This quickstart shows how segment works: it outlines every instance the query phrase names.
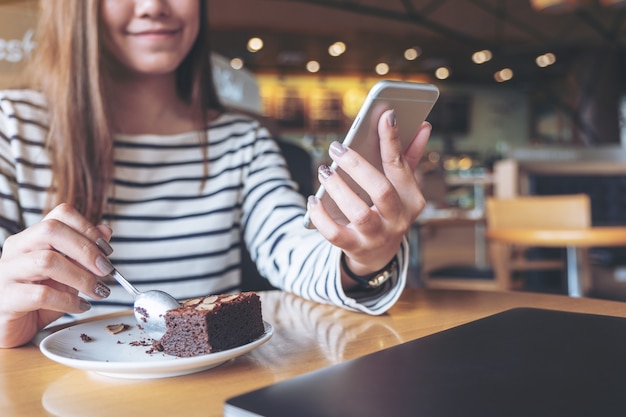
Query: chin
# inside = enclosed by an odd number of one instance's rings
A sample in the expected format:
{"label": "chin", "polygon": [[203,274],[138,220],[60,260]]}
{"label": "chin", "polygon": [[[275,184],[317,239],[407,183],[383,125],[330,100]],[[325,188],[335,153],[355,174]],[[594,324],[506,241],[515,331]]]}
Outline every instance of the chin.
{"label": "chin", "polygon": [[148,65],[145,64],[136,66],[130,68],[130,70],[136,74],[140,75],[151,76],[173,74],[179,66],[180,62],[174,63],[155,63]]}

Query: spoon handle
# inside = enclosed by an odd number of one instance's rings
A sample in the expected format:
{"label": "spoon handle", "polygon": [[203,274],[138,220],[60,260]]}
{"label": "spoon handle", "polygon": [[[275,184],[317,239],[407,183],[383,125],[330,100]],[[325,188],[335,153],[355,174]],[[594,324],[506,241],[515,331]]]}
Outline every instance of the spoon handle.
{"label": "spoon handle", "polygon": [[135,298],[141,293],[129,282],[116,270],[118,269],[114,269],[111,273],[112,277],[130,294]]}

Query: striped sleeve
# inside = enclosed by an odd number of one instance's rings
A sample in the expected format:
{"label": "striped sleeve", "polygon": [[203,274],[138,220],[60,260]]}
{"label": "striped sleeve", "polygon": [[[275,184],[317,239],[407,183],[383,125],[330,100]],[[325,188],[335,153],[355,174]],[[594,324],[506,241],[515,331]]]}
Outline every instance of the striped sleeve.
{"label": "striped sleeve", "polygon": [[45,161],[43,147],[45,136],[45,130],[35,118],[46,120],[40,113],[43,99],[39,95],[13,91],[2,91],[0,95],[0,242],[4,243],[7,237],[20,231],[26,227],[25,217],[32,213],[41,214],[41,205],[36,198],[24,198],[27,196],[46,197],[50,182],[38,181],[36,173],[42,165],[45,171],[49,165]]}

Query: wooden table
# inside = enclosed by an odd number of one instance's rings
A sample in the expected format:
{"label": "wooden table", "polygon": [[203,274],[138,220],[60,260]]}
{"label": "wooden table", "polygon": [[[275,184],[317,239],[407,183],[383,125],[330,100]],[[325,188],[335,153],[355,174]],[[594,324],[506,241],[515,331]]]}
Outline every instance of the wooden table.
{"label": "wooden table", "polygon": [[620,302],[531,293],[407,289],[397,304],[386,315],[375,317],[345,311],[335,307],[311,303],[289,294],[276,291],[261,293],[265,319],[276,328],[273,338],[255,350],[208,371],[180,377],[148,380],[132,380],[116,379],[66,367],[45,358],[34,344],[14,349],[0,350],[0,415],[5,416],[135,416],[222,416],[224,401],[229,397],[317,369],[357,357],[515,307],[533,307],[592,313],[626,317],[626,306]]}
{"label": "wooden table", "polygon": [[619,227],[594,227],[575,229],[512,229],[496,228],[487,230],[487,238],[506,243],[526,246],[549,247],[566,247],[566,256],[568,291],[570,296],[579,297],[583,295],[583,285],[584,273],[578,252],[581,248],[615,246],[626,246],[626,227]]}

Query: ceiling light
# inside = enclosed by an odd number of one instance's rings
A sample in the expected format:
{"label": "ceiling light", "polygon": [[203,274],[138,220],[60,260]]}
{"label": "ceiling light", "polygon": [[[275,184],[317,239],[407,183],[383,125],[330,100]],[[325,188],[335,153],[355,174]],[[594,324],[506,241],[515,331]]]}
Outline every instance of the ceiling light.
{"label": "ceiling light", "polygon": [[498,82],[503,82],[511,80],[513,77],[513,71],[509,68],[505,68],[496,72],[494,75],[494,79]]}
{"label": "ceiling light", "polygon": [[329,46],[328,51],[329,55],[336,57],[341,55],[346,51],[346,47],[345,43],[341,42],[336,42]]}
{"label": "ceiling light", "polygon": [[492,58],[492,52],[489,50],[482,50],[475,52],[472,56],[472,61],[477,64],[482,64],[491,60]]}
{"label": "ceiling light", "polygon": [[242,68],[243,68],[243,60],[239,58],[234,58],[230,60],[230,65],[233,69],[238,70]]}
{"label": "ceiling light", "polygon": [[421,53],[421,52],[420,48],[413,47],[405,50],[404,54],[404,58],[409,61],[412,61],[418,58]]}
{"label": "ceiling light", "polygon": [[435,74],[436,78],[442,80],[447,79],[450,75],[450,70],[446,67],[440,67],[436,69]]}
{"label": "ceiling light", "polygon": [[471,168],[473,164],[473,162],[471,158],[466,156],[464,156],[458,159],[458,168],[461,170],[467,170]]}
{"label": "ceiling light", "polygon": [[552,53],[547,53],[537,57],[535,61],[537,65],[538,66],[542,68],[552,65],[555,63],[556,59],[555,55]]}
{"label": "ceiling light", "polygon": [[307,71],[311,73],[315,73],[319,71],[320,69],[320,65],[318,61],[312,60],[308,62],[307,61],[306,67]]}
{"label": "ceiling light", "polygon": [[389,71],[389,65],[385,63],[380,63],[376,65],[375,70],[378,75],[386,75]]}
{"label": "ceiling light", "polygon": [[257,52],[259,51],[264,47],[262,38],[254,37],[248,40],[247,47],[248,51],[253,52]]}
{"label": "ceiling light", "polygon": [[429,153],[428,154],[427,159],[428,157],[429,162],[433,163],[437,163],[440,161],[441,157],[441,156],[438,152],[433,151]]}

